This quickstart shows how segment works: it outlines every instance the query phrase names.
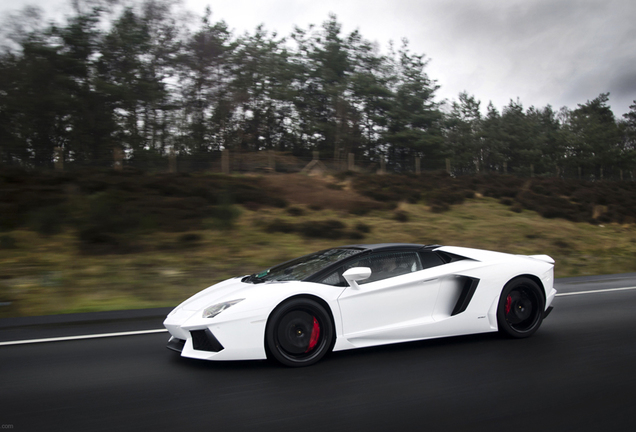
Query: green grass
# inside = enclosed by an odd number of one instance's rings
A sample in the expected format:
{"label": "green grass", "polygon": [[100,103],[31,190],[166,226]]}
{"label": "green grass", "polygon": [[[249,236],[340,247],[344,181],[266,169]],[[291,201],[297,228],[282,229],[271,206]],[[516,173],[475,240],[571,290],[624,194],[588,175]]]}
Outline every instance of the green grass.
{"label": "green grass", "polygon": [[[186,232],[137,234],[133,239],[138,247],[134,253],[95,255],[80,252],[76,233],[70,228],[56,235],[43,236],[31,230],[21,229],[0,233],[6,240],[0,248],[0,302],[11,302],[11,306],[0,306],[0,316],[19,316],[172,306],[210,285],[227,278],[255,272],[280,262],[317,250],[349,243],[406,242],[463,246],[488,249],[517,254],[548,254],[556,260],[556,277],[618,273],[636,271],[636,227],[632,225],[575,223],[560,219],[546,219],[531,211],[513,212],[493,198],[474,198],[443,213],[432,213],[427,205],[401,203],[397,210],[408,213],[408,222],[395,221],[395,210],[373,210],[363,216],[355,216],[348,212],[328,209],[314,211],[301,204],[295,205],[304,210],[303,215],[292,215],[284,209],[265,207],[254,211],[243,208],[232,230],[219,230],[214,223],[201,224],[213,228]],[[363,240],[332,240],[307,238],[297,234],[269,233],[262,228],[275,219],[296,223],[339,218],[351,231],[361,222],[372,228]]]}

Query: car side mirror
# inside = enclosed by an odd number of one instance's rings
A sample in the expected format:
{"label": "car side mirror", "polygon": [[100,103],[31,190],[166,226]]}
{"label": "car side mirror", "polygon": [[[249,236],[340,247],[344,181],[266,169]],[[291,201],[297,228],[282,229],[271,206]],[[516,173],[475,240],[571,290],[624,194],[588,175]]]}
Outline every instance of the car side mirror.
{"label": "car side mirror", "polygon": [[368,267],[354,267],[349,269],[343,273],[343,277],[352,288],[357,289],[359,288],[357,281],[368,279],[372,273],[371,269]]}

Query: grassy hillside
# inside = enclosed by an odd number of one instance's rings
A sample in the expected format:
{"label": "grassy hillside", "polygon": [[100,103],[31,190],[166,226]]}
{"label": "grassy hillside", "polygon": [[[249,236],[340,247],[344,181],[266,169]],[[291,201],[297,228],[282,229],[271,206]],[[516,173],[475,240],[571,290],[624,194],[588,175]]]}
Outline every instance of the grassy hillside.
{"label": "grassy hillside", "polygon": [[[636,232],[630,207],[632,183],[564,184],[549,180],[520,180],[506,177],[453,179],[439,175],[415,177],[399,176],[344,176],[322,179],[298,175],[240,176],[151,176],[140,173],[42,174],[0,173],[0,304],[0,316],[34,315],[174,305],[203,288],[228,277],[255,272],[287,259],[327,247],[355,243],[396,242],[432,243],[473,247],[523,254],[548,254],[556,259],[556,277],[636,271]],[[624,202],[614,203],[614,195]],[[566,195],[567,190],[580,198]]]}

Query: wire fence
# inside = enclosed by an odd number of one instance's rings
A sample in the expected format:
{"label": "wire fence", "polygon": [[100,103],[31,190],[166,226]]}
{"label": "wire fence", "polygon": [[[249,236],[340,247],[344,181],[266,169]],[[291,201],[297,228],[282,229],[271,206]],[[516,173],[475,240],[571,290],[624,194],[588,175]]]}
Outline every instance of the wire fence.
{"label": "wire fence", "polygon": [[[359,156],[349,153],[337,158],[324,158],[314,151],[312,157],[296,156],[287,152],[278,152],[270,150],[256,151],[235,151],[225,150],[193,154],[181,154],[171,153],[163,156],[155,155],[144,158],[127,158],[124,152],[114,150],[110,167],[115,170],[134,169],[152,173],[189,173],[200,172],[230,174],[235,173],[302,173],[311,175],[320,174],[334,174],[348,171],[365,174],[416,174],[444,171],[454,177],[466,175],[487,174],[506,174],[521,177],[547,177],[593,181],[604,180],[635,181],[635,172],[614,167],[607,168],[591,167],[554,166],[552,170],[536,171],[533,165],[509,168],[504,164],[496,169],[485,169],[477,163],[470,167],[456,165],[452,159],[430,159],[416,157],[398,161],[387,161],[383,156],[372,158]],[[54,166],[55,171],[69,171],[90,169],[90,166],[76,162],[69,161],[65,162],[62,157],[56,155]]]}
{"label": "wire fence", "polygon": [[509,169],[505,164],[495,170],[484,169],[477,164],[469,168],[456,166],[451,158],[439,159],[413,158],[391,163],[382,157],[378,158],[361,157],[351,153],[339,158],[330,158],[320,157],[316,151],[311,157],[295,156],[289,153],[272,151],[242,152],[225,150],[207,153],[203,155],[181,155],[171,154],[159,160],[154,160],[150,163],[135,161],[121,161],[120,167],[129,166],[146,171],[157,172],[207,172],[228,174],[233,173],[284,173],[333,174],[347,171],[366,174],[416,174],[444,171],[453,176],[484,174],[506,174],[521,177],[550,177],[593,181],[604,180],[612,180],[635,181],[635,172],[614,167],[605,169],[596,167],[555,167],[551,170],[538,172],[532,165]]}

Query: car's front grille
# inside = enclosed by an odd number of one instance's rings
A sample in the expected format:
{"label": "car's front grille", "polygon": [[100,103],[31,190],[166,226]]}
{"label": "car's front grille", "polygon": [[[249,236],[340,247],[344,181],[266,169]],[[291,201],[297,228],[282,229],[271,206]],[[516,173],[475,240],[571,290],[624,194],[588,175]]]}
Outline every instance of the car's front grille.
{"label": "car's front grille", "polygon": [[208,328],[204,330],[196,330],[190,331],[192,336],[193,348],[197,350],[215,352],[219,352],[224,349],[224,348]]}

